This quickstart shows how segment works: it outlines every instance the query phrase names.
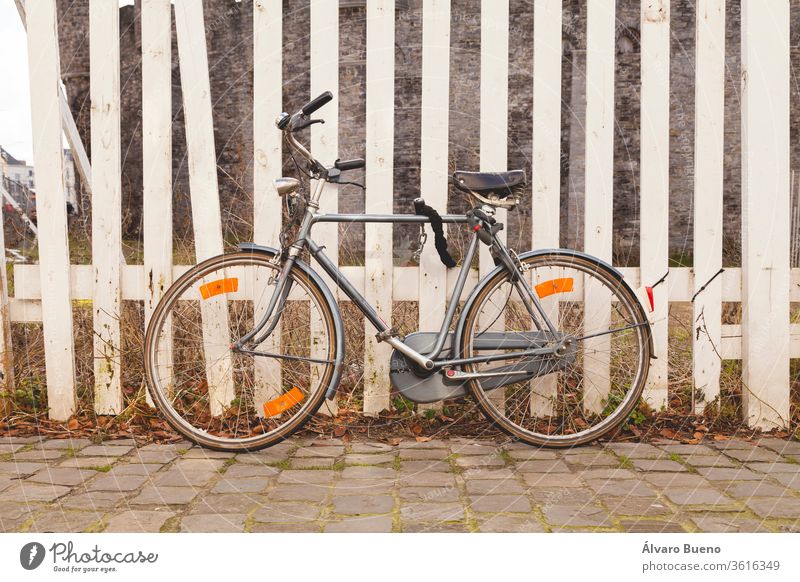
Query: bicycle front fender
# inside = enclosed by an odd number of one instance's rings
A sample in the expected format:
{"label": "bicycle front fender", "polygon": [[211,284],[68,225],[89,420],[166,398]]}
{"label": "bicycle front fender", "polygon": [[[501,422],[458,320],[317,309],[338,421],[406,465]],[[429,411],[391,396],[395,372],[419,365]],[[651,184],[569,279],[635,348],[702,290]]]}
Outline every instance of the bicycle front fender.
{"label": "bicycle front fender", "polygon": [[[321,291],[327,304],[333,315],[333,322],[336,339],[335,340],[334,370],[325,397],[329,400],[333,399],[338,389],[343,368],[343,363],[345,354],[344,329],[341,313],[332,292],[319,274],[307,263],[297,258],[294,264],[307,275]],[[279,254],[279,250],[274,248],[253,243],[241,243],[237,246],[241,251],[262,253],[273,257]]]}
{"label": "bicycle front fender", "polygon": [[[611,265],[600,259],[582,252],[570,249],[538,249],[519,254],[520,259],[549,254],[580,258],[608,270],[632,295],[636,300],[636,304],[642,312],[641,314],[644,320],[649,321],[645,310],[638,295],[633,290],[625,279],[622,273]],[[479,282],[469,295],[460,314],[456,325],[454,338],[458,339],[453,346],[454,357],[459,358],[463,356],[460,352],[460,338],[462,337],[465,317],[474,303],[478,295],[493,277],[506,268],[502,265],[496,267],[485,276]],[[650,354],[654,355],[653,336],[648,324],[647,333]]]}

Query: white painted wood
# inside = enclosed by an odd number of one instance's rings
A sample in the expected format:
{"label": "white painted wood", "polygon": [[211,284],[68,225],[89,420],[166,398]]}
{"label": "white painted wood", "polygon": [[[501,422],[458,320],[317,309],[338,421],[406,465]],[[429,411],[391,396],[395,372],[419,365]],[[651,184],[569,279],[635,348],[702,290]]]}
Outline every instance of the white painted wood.
{"label": "white painted wood", "polygon": [[[423,6],[421,148],[420,191],[427,204],[442,213],[447,211],[449,172],[448,160],[449,140],[449,85],[450,33],[451,19],[450,0],[424,0]],[[418,314],[420,331],[438,331],[445,313],[448,297],[446,292],[447,282],[447,269],[442,263],[432,243],[434,235],[432,229],[426,225],[429,243],[420,257]],[[439,409],[441,402],[429,405],[419,405],[417,410]]]}
{"label": "white painted wood", "polygon": [[37,170],[37,220],[39,228],[39,260],[42,294],[42,308],[49,417],[56,420],[67,420],[73,412],[75,404],[75,375],[72,324],[72,308],[70,298],[70,276],[66,213],[64,198],[63,159],[59,97],[60,71],[55,0],[29,0],[26,4],[28,31],[28,53],[34,163]]}
{"label": "white painted wood", "polygon": [[[699,0],[697,4],[696,27],[694,219],[694,293],[698,292],[722,268],[724,125],[725,51],[725,0]],[[720,370],[722,277],[717,277],[697,297],[693,305],[693,350],[694,404],[696,413],[702,412],[706,404],[715,400],[719,395],[720,387],[719,382]]]}
{"label": "white painted wood", "polygon": [[[275,127],[274,120],[282,109],[282,24],[283,16],[281,0],[255,0],[253,4],[254,34],[254,108],[253,112],[254,166],[254,242],[277,248],[281,227],[282,201],[275,188],[273,181],[282,175],[282,133]],[[271,400],[281,393],[281,365],[279,361],[266,358],[254,358],[255,379],[254,396],[257,403]],[[281,328],[279,322],[273,333],[261,344],[262,350],[278,353],[280,348]],[[257,293],[252,296],[263,298],[254,302],[255,321],[261,321],[272,293]],[[266,275],[257,281],[257,289],[262,289],[270,283]],[[263,413],[262,406],[257,406],[259,415]]]}
{"label": "white painted wood", "polygon": [[[641,253],[641,280],[644,285],[652,285],[668,271],[669,242],[668,238],[669,204],[669,116],[670,0],[643,0],[641,7],[641,59],[642,63],[640,180],[641,198]],[[656,411],[667,405],[667,380],[668,302],[666,294],[656,289],[654,296],[655,302],[654,322],[652,329],[656,359],[651,361],[649,376],[643,397]]]}
{"label": "white painted wood", "polygon": [[[534,4],[533,119],[532,186],[532,248],[559,248],[560,203],[561,97],[562,35],[562,0],[538,0]],[[536,416],[551,414],[553,400],[557,392],[557,374],[550,374],[531,381],[531,413]],[[556,295],[548,303],[548,317],[558,327],[559,303]]]}
{"label": "white painted wood", "polygon": [[[318,0],[311,3],[310,97],[314,98],[326,91],[330,91],[334,96],[334,100],[317,111],[315,117],[324,119],[325,123],[311,126],[311,154],[329,168],[338,157],[338,88],[339,66],[339,0]],[[318,244],[325,247],[325,252],[332,261],[337,264],[339,255],[338,223],[322,223],[314,226],[313,237]],[[334,184],[326,184],[320,201],[320,211],[326,213],[338,213],[338,186]],[[318,341],[326,337],[321,320],[311,320],[319,322],[312,325],[312,350],[317,357],[325,358],[326,341]],[[321,413],[332,415],[336,413],[336,402],[326,400],[320,410]],[[338,296],[338,289],[326,273],[320,272],[334,296]],[[312,376],[320,377],[324,370],[324,366],[312,366]]]}
{"label": "white painted wood", "polygon": [[[612,257],[613,197],[614,82],[615,66],[615,4],[613,0],[599,0],[587,4],[586,124],[585,209],[584,250],[589,254],[610,262]],[[584,342],[584,350],[597,350],[595,357],[584,362],[584,407],[590,412],[601,412],[610,389],[608,336],[601,336]],[[585,333],[591,333],[592,329],[608,329],[611,312],[608,296],[594,286],[587,291],[584,303],[585,319]]]}
{"label": "white painted wood", "polygon": [[743,242],[742,314],[743,398],[745,418],[750,426],[767,429],[789,425],[789,316],[789,151],[789,0],[772,0],[768,3],[749,0],[742,0],[742,129],[743,195],[742,210]]}
{"label": "white painted wood", "polygon": [[[367,4],[366,123],[366,191],[365,213],[392,213],[393,176],[394,96],[394,30],[395,0],[373,0]],[[391,225],[367,224],[365,228],[365,296],[387,324],[391,327],[393,250]],[[364,414],[375,415],[390,406],[389,361],[391,350],[389,344],[376,342],[375,329],[365,320]]]}
{"label": "white painted wood", "polygon": [[[145,326],[149,325],[154,309],[166,290],[172,283],[172,135],[171,4],[169,0],[143,0],[141,7],[143,172],[143,214],[144,270],[146,274],[146,296],[144,302]],[[171,321],[166,321],[162,333],[162,340],[159,345],[159,373],[161,378],[168,378],[172,368],[172,340]],[[146,398],[149,405],[154,405],[148,391]]]}
{"label": "white painted wood", "polygon": [[[175,3],[175,14],[186,131],[192,211],[196,256],[198,262],[223,252],[217,177],[207,53],[202,3],[189,0],[181,0]],[[232,373],[232,360],[229,348],[229,328],[226,296],[223,294],[201,302],[205,358],[213,364],[207,367],[211,412],[215,415],[221,414],[235,396]]]}
{"label": "white painted wood", "polygon": [[[14,390],[14,377],[13,354],[9,307],[8,286],[5,251],[3,207],[0,203],[0,390],[8,394],[12,394]],[[4,395],[0,394],[0,414],[4,413]]]}

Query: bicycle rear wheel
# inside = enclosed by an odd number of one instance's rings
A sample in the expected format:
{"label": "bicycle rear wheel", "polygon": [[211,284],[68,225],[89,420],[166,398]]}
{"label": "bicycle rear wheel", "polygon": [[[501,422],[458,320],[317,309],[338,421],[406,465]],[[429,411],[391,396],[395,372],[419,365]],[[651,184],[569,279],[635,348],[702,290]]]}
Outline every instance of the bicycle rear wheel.
{"label": "bicycle rear wheel", "polygon": [[[536,311],[532,301],[519,292],[510,280],[507,271],[498,272],[479,292],[466,315],[460,345],[462,358],[503,351],[486,338],[497,337],[488,331],[525,334],[507,337],[532,338],[532,348],[553,345],[565,339],[570,340],[570,348],[560,357],[548,356],[516,363],[530,366],[528,375],[508,376],[505,385],[497,388],[497,377],[470,380],[470,390],[485,415],[503,430],[531,445],[563,447],[586,443],[605,435],[620,425],[637,405],[646,381],[650,361],[649,325],[641,306],[626,284],[607,267],[578,255],[562,253],[547,253],[522,259],[526,278],[557,331],[554,335],[540,321],[540,331],[530,313]],[[465,365],[464,371],[483,373],[509,370],[508,361]]]}
{"label": "bicycle rear wheel", "polygon": [[302,426],[320,407],[333,377],[336,339],[333,313],[321,288],[297,265],[290,272],[291,289],[282,312],[276,311],[271,318],[280,318],[275,331],[260,345],[254,348],[260,355],[234,350],[231,345],[251,330],[261,318],[276,288],[275,281],[280,269],[266,253],[238,252],[209,259],[189,270],[171,286],[155,309],[145,337],[145,374],[152,398],[171,425],[190,440],[213,449],[231,451],[256,450],[280,441]]}

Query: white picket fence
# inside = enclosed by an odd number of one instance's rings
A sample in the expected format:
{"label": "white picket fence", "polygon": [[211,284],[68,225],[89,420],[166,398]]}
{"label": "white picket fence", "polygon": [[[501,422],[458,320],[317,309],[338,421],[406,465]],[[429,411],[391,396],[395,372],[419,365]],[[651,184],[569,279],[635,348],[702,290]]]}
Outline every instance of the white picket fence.
{"label": "white picket fence", "polygon": [[[146,320],[165,287],[188,266],[172,265],[171,208],[170,0],[142,0],[144,265],[127,265],[121,260],[120,187],[119,23],[116,0],[90,3],[92,161],[80,169],[91,178],[93,213],[93,265],[69,265],[62,174],[62,124],[55,0],[26,1],[35,162],[38,182],[39,265],[14,265],[14,297],[4,298],[3,322],[41,322],[44,327],[48,403],[52,419],[68,419],[75,404],[75,369],[71,311],[73,300],[92,300],[94,321],[95,406],[98,413],[113,414],[121,410],[119,312],[123,300],[144,300]],[[789,269],[789,0],[742,0],[742,58],[743,268],[729,268],[694,299],[695,328],[693,352],[695,385],[710,403],[719,393],[721,359],[743,359],[744,410],[749,425],[765,428],[787,425],[789,414],[789,358],[800,357],[798,325],[790,325],[789,302],[800,301],[800,269]],[[694,268],[672,268],[656,300],[655,346],[647,399],[657,409],[667,402],[667,302],[689,302],[722,266],[725,0],[697,0],[696,126]],[[641,268],[622,269],[633,287],[658,280],[668,271],[670,0],[643,0],[641,10]],[[588,5],[587,41],[585,251],[610,261],[612,245],[615,25],[615,0],[592,0]],[[202,2],[194,0],[174,1],[186,125],[192,210],[198,261],[223,249]],[[534,0],[533,227],[533,247],[557,247],[559,221],[562,1]],[[281,109],[282,0],[254,0],[254,238],[257,243],[274,244],[281,225],[272,181],[281,171],[281,142],[272,120]],[[395,0],[367,0],[366,212],[392,212]],[[450,0],[424,0],[423,19],[421,191],[432,206],[445,209],[447,197],[450,17]],[[426,315],[441,313],[457,273],[444,270],[430,247],[423,254],[421,267],[393,267],[391,225],[367,224],[365,266],[342,268],[389,323],[393,301],[419,301],[422,329],[437,329],[440,321]],[[506,170],[507,157],[509,0],[481,0],[480,169]],[[339,0],[314,0],[311,4],[311,95],[338,90]],[[373,329],[366,330],[364,411],[371,415],[389,406],[388,345],[375,343]],[[312,153],[328,164],[338,157],[336,107],[328,107],[325,125],[312,127]],[[319,224],[314,235],[337,260],[337,226]],[[742,302],[742,325],[721,325],[721,302]],[[338,210],[334,188],[324,197],[324,212]],[[480,274],[492,267],[490,256],[481,252]]]}

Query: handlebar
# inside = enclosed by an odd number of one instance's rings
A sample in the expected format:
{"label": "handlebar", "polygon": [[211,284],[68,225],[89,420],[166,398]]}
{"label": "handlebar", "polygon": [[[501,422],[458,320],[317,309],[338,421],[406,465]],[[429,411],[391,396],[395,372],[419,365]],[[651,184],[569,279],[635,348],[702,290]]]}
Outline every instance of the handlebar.
{"label": "handlebar", "polygon": [[326,91],[310,101],[305,105],[301,109],[302,113],[307,116],[313,113],[329,102],[333,99],[333,95],[330,91]]}

